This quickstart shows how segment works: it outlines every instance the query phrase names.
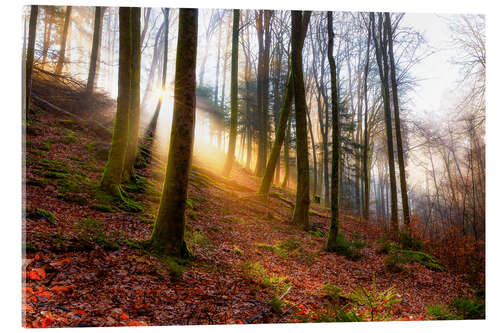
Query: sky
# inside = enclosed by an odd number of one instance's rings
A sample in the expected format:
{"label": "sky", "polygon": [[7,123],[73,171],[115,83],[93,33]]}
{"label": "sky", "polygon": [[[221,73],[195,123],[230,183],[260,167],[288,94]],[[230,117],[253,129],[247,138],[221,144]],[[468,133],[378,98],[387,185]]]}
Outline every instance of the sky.
{"label": "sky", "polygon": [[428,44],[435,52],[414,67],[412,71],[417,79],[422,80],[411,94],[414,104],[410,111],[412,114],[416,115],[429,112],[443,114],[446,110],[445,105],[446,95],[454,88],[459,77],[459,67],[450,62],[455,52],[450,46],[451,36],[451,32],[445,20],[451,16],[446,15],[426,14],[406,14],[403,19],[401,24],[411,26],[423,34]]}

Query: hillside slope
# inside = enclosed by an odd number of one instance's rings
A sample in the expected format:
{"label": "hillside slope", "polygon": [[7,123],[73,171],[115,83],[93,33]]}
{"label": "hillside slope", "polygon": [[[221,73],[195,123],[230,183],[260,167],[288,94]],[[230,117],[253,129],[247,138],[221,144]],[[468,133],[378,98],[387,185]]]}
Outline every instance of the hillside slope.
{"label": "hillside slope", "polygon": [[[190,261],[180,263],[167,258],[157,258],[141,248],[139,241],[150,236],[161,189],[161,166],[139,169],[140,183],[124,186],[130,198],[126,203],[108,202],[95,191],[106,160],[109,137],[80,119],[66,115],[46,105],[37,107],[27,124],[26,149],[26,216],[24,230],[26,236],[23,275],[26,281],[23,291],[26,327],[216,324],[235,323],[279,323],[321,320],[320,314],[336,306],[350,306],[349,292],[359,286],[371,289],[374,280],[377,290],[382,291],[394,286],[400,300],[388,310],[376,309],[387,320],[416,319],[431,319],[424,307],[434,303],[447,303],[454,297],[472,295],[472,290],[462,278],[450,272],[434,271],[417,263],[407,263],[402,272],[390,272],[383,260],[389,255],[380,252],[378,240],[382,235],[375,226],[344,214],[340,228],[347,239],[355,244],[353,256],[324,252],[324,246],[329,224],[328,211],[314,203],[311,208],[312,231],[304,232],[290,224],[294,195],[274,187],[267,201],[255,194],[259,181],[239,166],[233,171],[231,180],[220,177],[213,165],[222,158],[221,153],[213,151],[214,161],[198,160],[195,156],[189,189],[186,236],[188,245],[194,256]],[[367,306],[358,306],[356,311],[362,320],[371,319]],[[338,286],[337,297],[328,296],[328,284]]]}

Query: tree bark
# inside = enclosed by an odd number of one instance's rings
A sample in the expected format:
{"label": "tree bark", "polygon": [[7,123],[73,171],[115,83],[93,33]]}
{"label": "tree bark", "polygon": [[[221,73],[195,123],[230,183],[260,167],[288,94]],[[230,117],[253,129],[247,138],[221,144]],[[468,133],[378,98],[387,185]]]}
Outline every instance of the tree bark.
{"label": "tree bark", "polygon": [[230,173],[234,159],[234,155],[235,151],[237,134],[238,116],[238,62],[239,30],[240,11],[236,9],[233,12],[232,43],[231,64],[231,108],[230,125],[229,142],[223,174],[227,177]]}
{"label": "tree bark", "polygon": [[71,17],[72,6],[67,6],[65,16],[63,31],[61,35],[60,49],[57,63],[55,71],[56,74],[61,74],[65,59],[66,44]]}
{"label": "tree bark", "polygon": [[137,153],[140,118],[140,97],[141,47],[141,7],[133,7],[131,10],[131,74],[130,99],[129,122],[127,153],[126,153],[123,178],[126,180],[130,180],[135,179],[135,174],[134,165]]}
{"label": "tree bark", "polygon": [[[273,144],[265,172],[258,191],[259,194],[268,194],[272,181],[276,166],[282,146],[284,142],[287,129],[287,124],[291,110],[291,106],[294,99],[295,90],[294,87],[293,69],[291,69],[288,77],[285,91],[285,95],[281,109],[278,124],[276,131],[275,140]],[[304,41],[306,35],[311,13],[310,11],[306,11],[303,15],[301,24],[303,28],[298,47],[300,48],[300,52],[302,52]],[[288,180],[289,169],[288,152],[288,147],[285,147],[285,178],[283,181],[282,187],[286,187]]]}
{"label": "tree bark", "polygon": [[25,109],[27,114],[30,110],[31,90],[32,84],[32,76],[34,57],[34,50],[36,35],[37,21],[38,11],[39,7],[36,5],[32,5],[30,10],[29,31],[27,51],[26,57],[25,74]]}
{"label": "tree bark", "polygon": [[[388,75],[389,70],[387,60],[387,26],[382,24],[383,18],[379,13],[378,35],[380,39],[378,41],[376,35],[374,13],[370,13],[371,26],[372,26],[373,39],[376,51],[376,56],[381,82],[382,92],[384,104],[384,113],[386,133],[387,143],[387,149],[389,168],[390,190],[390,202],[391,212],[390,231],[391,235],[394,239],[397,238],[399,228],[398,223],[397,193],[397,189],[395,173],[394,150],[393,145],[392,120],[390,106]],[[382,33],[382,26],[384,26],[384,30]]]}
{"label": "tree bark", "polygon": [[195,124],[196,92],[196,61],[197,47],[198,13],[197,9],[179,9],[179,22],[175,82],[173,117],[168,160],[164,185],[159,209],[151,238],[151,244],[156,251],[165,255],[170,255],[178,257],[186,257],[190,254],[184,241],[185,213],[188,184],[188,177],[191,166]]}
{"label": "tree bark", "polygon": [[119,7],[119,23],[120,27],[119,42],[119,61],[118,84],[117,111],[116,111],[112,141],[108,156],[108,158],[101,181],[100,187],[104,192],[121,197],[120,183],[121,183],[128,141],[129,119],[130,104],[131,76],[131,9],[128,7]]}
{"label": "tree bark", "polygon": [[388,39],[390,67],[390,73],[391,79],[394,114],[394,119],[396,135],[397,151],[400,180],[400,187],[403,212],[403,221],[406,228],[409,226],[410,220],[410,214],[407,191],[405,164],[403,152],[402,134],[401,133],[400,118],[398,94],[398,86],[396,78],[396,68],[394,56],[392,28],[390,14],[386,12],[385,17],[386,30],[388,34]]}
{"label": "tree bark", "polygon": [[95,10],[93,37],[92,48],[90,62],[89,72],[86,89],[86,93],[89,95],[93,93],[94,88],[97,74],[97,63],[99,55],[100,49],[101,38],[102,30],[102,7],[96,7]]}
{"label": "tree bark", "polygon": [[363,165],[364,193],[363,200],[364,198],[363,209],[363,217],[366,222],[369,218],[370,187],[369,174],[369,167],[368,158],[370,145],[369,141],[368,122],[368,80],[369,68],[370,56],[371,34],[371,29],[368,27],[367,49],[366,54],[366,61],[364,71],[364,102],[365,106],[364,123],[364,129],[363,152]]}
{"label": "tree bark", "polygon": [[330,227],[326,247],[326,251],[334,251],[336,250],[339,225],[339,182],[340,176],[339,172],[340,166],[340,140],[341,136],[340,129],[339,108],[337,86],[337,73],[335,60],[333,56],[333,48],[334,38],[332,12],[328,11],[327,16],[328,44],[328,58],[330,69],[332,96],[332,163],[331,196],[331,216]]}
{"label": "tree bark", "polygon": [[310,201],[309,190],[309,169],[307,127],[307,110],[304,85],[302,55],[301,40],[304,28],[302,18],[303,15],[301,11],[292,11],[292,53],[292,66],[294,86],[295,115],[296,121],[296,130],[297,172],[297,183],[296,200],[292,220],[294,224],[305,230],[309,230],[309,221],[308,217]]}

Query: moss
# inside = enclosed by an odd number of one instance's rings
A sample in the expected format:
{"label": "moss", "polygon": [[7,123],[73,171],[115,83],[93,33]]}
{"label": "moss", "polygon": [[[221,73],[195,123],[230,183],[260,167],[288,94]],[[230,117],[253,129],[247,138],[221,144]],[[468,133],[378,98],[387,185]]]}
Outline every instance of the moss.
{"label": "moss", "polygon": [[211,243],[211,241],[202,231],[196,230],[192,231],[186,230],[185,233],[185,238],[186,244],[189,250],[191,250],[195,248],[204,248],[208,247]]}
{"label": "moss", "polygon": [[44,219],[51,223],[53,223],[58,220],[54,213],[48,210],[38,208],[33,211],[29,211],[27,212],[27,216],[28,218],[37,219]]}
{"label": "moss", "polygon": [[309,233],[314,236],[319,237],[324,237],[325,235],[321,230],[317,229],[312,229],[308,230],[308,232]]}
{"label": "moss", "polygon": [[87,204],[88,201],[89,200],[81,195],[73,193],[59,193],[57,196],[57,198],[59,198],[68,203],[75,203],[80,205],[84,205]]}
{"label": "moss", "polygon": [[347,240],[342,232],[338,232],[336,241],[336,245],[334,249],[333,250],[337,253],[342,255],[351,260],[355,261],[361,258],[361,254],[358,248],[354,246],[353,242]]}
{"label": "moss", "polygon": [[143,213],[145,214],[140,215],[139,218],[142,222],[152,225],[155,223],[156,216],[152,214]]}
{"label": "moss", "polygon": [[114,251],[119,249],[119,245],[116,241],[111,239],[106,233],[106,228],[103,222],[92,218],[85,218],[75,223],[73,227],[78,236],[78,238],[84,242],[89,243],[94,243],[103,246],[107,250]]}
{"label": "moss", "polygon": [[[170,256],[166,256],[158,252],[155,248],[150,239],[146,240],[138,241],[134,241],[129,239],[125,239],[124,243],[133,249],[137,249],[141,251],[145,254],[149,256],[153,256],[157,258],[162,263],[163,267],[160,269],[167,268],[168,273],[173,281],[177,281],[182,280],[183,274],[186,269],[186,265],[190,262],[186,259],[184,259]],[[188,253],[188,258],[190,255]],[[162,278],[161,276],[158,277]]]}
{"label": "moss", "polygon": [[83,128],[81,124],[73,120],[67,119],[62,119],[58,121],[58,125],[61,127],[73,130],[82,130]]}
{"label": "moss", "polygon": [[446,267],[440,260],[433,256],[427,253],[420,251],[406,250],[400,249],[402,247],[392,246],[389,255],[383,260],[390,271],[399,272],[403,270],[403,264],[416,262],[434,271],[442,272],[446,271]]}
{"label": "moss", "polygon": [[439,259],[431,255],[421,251],[403,250],[403,255],[410,261],[415,261],[432,270],[442,272],[446,271],[446,266],[443,265]]}
{"label": "moss", "polygon": [[426,311],[433,319],[438,320],[458,320],[462,319],[462,318],[453,313],[449,310],[447,306],[439,304],[432,304],[426,307]]}
{"label": "moss", "polygon": [[45,178],[52,179],[63,179],[67,177],[67,173],[54,171],[46,171],[48,172],[44,173]]}
{"label": "moss", "polygon": [[423,247],[423,243],[418,239],[413,236],[409,231],[403,230],[400,234],[400,238],[399,240],[401,245],[403,249],[408,250],[406,249],[418,251],[422,249]]}
{"label": "moss", "polygon": [[96,204],[103,205],[113,205],[122,210],[130,212],[144,212],[144,206],[141,204],[131,199],[124,196],[120,188],[118,195],[112,195],[105,192],[98,188],[95,191]]}
{"label": "moss", "polygon": [[73,131],[67,131],[65,135],[60,139],[60,142],[64,144],[74,144],[79,143],[80,140]]}
{"label": "moss", "polygon": [[458,314],[465,319],[485,319],[485,304],[484,300],[480,299],[481,300],[476,300],[466,297],[455,297],[450,303],[451,307],[453,307]]}
{"label": "moss", "polygon": [[95,203],[97,204],[93,204],[89,207],[97,211],[109,213],[112,212],[116,211],[115,210],[111,205],[107,204],[103,204]]}
{"label": "moss", "polygon": [[244,271],[250,279],[262,286],[262,287],[270,289],[273,295],[278,296],[282,295],[291,285],[288,281],[287,283],[288,277],[284,276],[280,276],[273,274],[269,274],[265,268],[258,262],[253,263],[246,262],[242,265]]}
{"label": "moss", "polygon": [[272,245],[264,243],[259,243],[255,244],[257,248],[264,250],[273,252],[274,253],[282,258],[287,258],[292,253],[298,253],[301,244],[299,240],[294,238],[287,239],[289,240],[279,242],[275,245]]}
{"label": "moss", "polygon": [[143,212],[145,207],[141,204],[131,199],[127,198],[123,198],[122,200],[115,200],[116,204],[117,207],[125,211],[130,212]]}
{"label": "moss", "polygon": [[27,185],[33,186],[44,187],[48,184],[48,181],[46,179],[37,177],[30,177],[30,179],[27,179],[25,183]]}

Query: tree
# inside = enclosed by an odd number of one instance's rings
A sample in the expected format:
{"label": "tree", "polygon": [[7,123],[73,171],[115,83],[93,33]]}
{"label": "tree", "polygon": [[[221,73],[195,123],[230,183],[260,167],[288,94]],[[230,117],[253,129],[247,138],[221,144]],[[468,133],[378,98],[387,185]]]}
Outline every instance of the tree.
{"label": "tree", "polygon": [[100,186],[101,190],[112,195],[121,196],[120,184],[121,184],[124,165],[128,141],[130,102],[131,80],[131,9],[128,7],[119,7],[119,61],[118,86],[117,109],[115,119],[111,145]]}
{"label": "tree", "polygon": [[363,94],[365,107],[364,122],[363,156],[362,158],[363,164],[363,182],[364,186],[363,205],[363,218],[368,222],[369,216],[370,189],[369,172],[369,162],[368,162],[370,146],[369,140],[368,121],[368,77],[370,65],[370,56],[371,34],[371,28],[367,26],[368,34],[366,49],[366,57],[364,71],[364,92]]}
{"label": "tree", "polygon": [[[287,129],[287,125],[294,97],[294,88],[293,69],[291,69],[289,73],[285,90],[285,94],[280,112],[279,113],[279,119],[274,141],[272,146],[271,151],[264,175],[258,191],[259,194],[268,194],[279,157],[281,149],[285,140]],[[300,52],[302,52],[304,42],[311,15],[310,11],[303,12],[302,23],[302,28],[303,26],[302,34],[299,40],[300,44],[299,43]],[[282,187],[285,187],[288,176],[288,156],[286,156],[285,163],[285,178]],[[285,151],[285,155],[289,154],[286,146]]]}
{"label": "tree", "polygon": [[398,94],[398,85],[396,77],[396,67],[393,48],[393,36],[390,13],[385,12],[385,21],[387,33],[388,45],[388,50],[390,65],[391,84],[393,101],[394,117],[394,123],[395,127],[397,148],[398,164],[400,179],[400,186],[403,214],[403,219],[405,227],[408,227],[410,222],[410,215],[406,179],[405,163],[403,153],[403,146],[400,121],[399,103]]}
{"label": "tree", "polygon": [[236,9],[233,12],[232,44],[231,65],[231,106],[230,127],[228,151],[227,154],[224,169],[224,175],[229,176],[233,163],[236,143],[238,119],[238,48],[240,11]]}
{"label": "tree", "polygon": [[270,24],[273,12],[268,10],[259,10],[258,14],[256,14],[256,25],[258,38],[259,52],[257,78],[257,96],[258,142],[258,147],[256,167],[255,172],[256,176],[260,177],[264,175],[266,165],[268,140],[268,120],[269,98],[269,59],[271,38],[270,33]]}
{"label": "tree", "polygon": [[103,8],[101,7],[96,7],[95,10],[93,37],[91,55],[90,61],[89,72],[86,89],[86,93],[89,95],[93,93],[97,71],[97,62],[98,60],[100,47],[102,30],[102,22],[103,14],[102,16]]}
{"label": "tree", "polygon": [[333,56],[333,50],[334,38],[332,12],[328,11],[327,16],[328,44],[328,59],[330,67],[332,97],[332,161],[331,196],[331,222],[326,247],[326,251],[335,251],[337,244],[337,240],[339,225],[339,189],[340,177],[339,173],[340,165],[340,151],[341,147],[340,140],[341,137],[340,128],[339,105],[337,87],[337,70],[335,60]]}
{"label": "tree", "polygon": [[292,31],[291,35],[292,43],[292,51],[291,53],[294,88],[295,113],[296,125],[296,138],[297,142],[296,146],[297,156],[297,183],[296,200],[292,219],[293,223],[305,230],[309,229],[309,221],[308,217],[310,200],[309,193],[309,169],[308,150],[307,127],[307,110],[304,84],[301,42],[302,34],[305,29],[302,18],[304,14],[300,11],[292,11]]}
{"label": "tree", "polygon": [[176,62],[173,117],[168,160],[166,170],[166,174],[159,208],[150,242],[151,246],[159,253],[179,257],[187,257],[189,253],[184,238],[186,200],[187,200],[188,177],[191,165],[194,136],[196,98],[196,61],[197,49],[198,15],[197,9],[179,9],[179,27]]}
{"label": "tree", "polygon": [[54,22],[55,16],[55,8],[57,7],[51,6],[44,6],[44,23],[45,21],[44,27],[43,42],[42,57],[42,61],[41,65],[44,69],[47,59],[48,51],[50,47],[51,41],[51,37],[52,27]]}
{"label": "tree", "polygon": [[28,44],[26,58],[26,66],[25,89],[26,93],[25,94],[26,101],[25,102],[25,109],[27,113],[30,109],[31,92],[32,80],[32,76],[34,57],[34,48],[35,44],[37,23],[38,9],[39,7],[36,5],[32,5],[30,12],[29,29]]}
{"label": "tree", "polygon": [[61,74],[65,59],[66,43],[70,24],[72,8],[72,6],[67,6],[65,16],[63,31],[61,35],[60,49],[57,63],[55,71],[56,74]]}
{"label": "tree", "polygon": [[134,164],[136,158],[138,142],[140,117],[140,82],[141,60],[141,7],[133,7],[131,10],[131,72],[129,121],[128,141],[123,173],[123,178],[126,180],[135,179]]}
{"label": "tree", "polygon": [[399,227],[398,226],[397,190],[395,171],[393,140],[392,127],[392,119],[390,107],[389,86],[388,75],[389,77],[389,70],[387,58],[387,50],[388,28],[386,24],[383,24],[383,17],[380,12],[378,16],[378,35],[375,26],[375,20],[374,13],[370,13],[370,19],[372,30],[372,34],[381,84],[382,93],[384,105],[384,114],[386,134],[387,141],[386,145],[388,157],[389,168],[390,190],[391,217],[390,230],[393,238],[397,237]]}

